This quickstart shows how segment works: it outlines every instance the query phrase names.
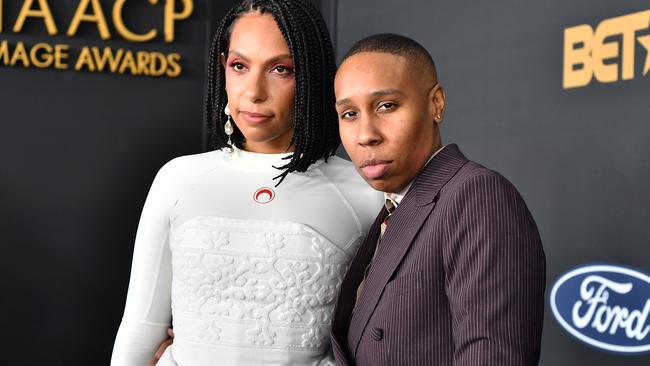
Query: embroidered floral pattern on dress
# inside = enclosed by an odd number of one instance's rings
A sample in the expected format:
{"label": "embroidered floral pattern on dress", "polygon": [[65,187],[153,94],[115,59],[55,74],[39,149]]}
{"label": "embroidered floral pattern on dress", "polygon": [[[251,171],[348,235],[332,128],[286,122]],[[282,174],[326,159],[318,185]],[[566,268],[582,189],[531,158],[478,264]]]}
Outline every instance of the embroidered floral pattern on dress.
{"label": "embroidered floral pattern on dress", "polygon": [[192,218],[171,231],[170,242],[174,275],[172,282],[172,305],[175,331],[178,337],[197,342],[241,347],[323,351],[329,344],[328,331],[336,295],[350,259],[345,252],[311,228],[302,224],[230,219],[206,216]]}

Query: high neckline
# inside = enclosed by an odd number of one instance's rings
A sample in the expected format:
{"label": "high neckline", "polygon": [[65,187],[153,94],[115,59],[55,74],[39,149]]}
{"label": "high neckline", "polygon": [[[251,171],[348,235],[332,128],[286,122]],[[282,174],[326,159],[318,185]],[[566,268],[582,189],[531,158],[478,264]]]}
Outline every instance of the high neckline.
{"label": "high neckline", "polygon": [[233,152],[229,153],[224,149],[222,152],[225,160],[239,166],[250,168],[276,170],[274,167],[280,167],[286,165],[291,159],[283,159],[292,156],[293,152],[281,153],[260,153],[247,151],[233,146]]}

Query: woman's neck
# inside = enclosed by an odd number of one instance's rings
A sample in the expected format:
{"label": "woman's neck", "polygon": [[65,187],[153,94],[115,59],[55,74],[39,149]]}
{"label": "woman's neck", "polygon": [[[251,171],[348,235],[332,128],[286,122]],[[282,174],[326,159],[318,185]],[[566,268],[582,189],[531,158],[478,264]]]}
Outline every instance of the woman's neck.
{"label": "woman's neck", "polygon": [[285,144],[280,145],[276,145],[267,143],[252,143],[244,142],[243,146],[243,150],[249,152],[264,154],[279,154],[290,153],[295,151],[295,146],[291,145],[287,147]]}

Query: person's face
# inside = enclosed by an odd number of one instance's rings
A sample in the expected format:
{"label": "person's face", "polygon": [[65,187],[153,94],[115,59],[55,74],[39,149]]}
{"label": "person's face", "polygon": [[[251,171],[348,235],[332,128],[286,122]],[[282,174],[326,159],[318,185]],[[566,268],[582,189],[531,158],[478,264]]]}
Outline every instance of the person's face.
{"label": "person's face", "polygon": [[336,107],[339,120],[339,128],[342,142],[360,175],[375,189],[385,192],[398,192],[414,179],[431,155],[440,145],[440,138],[437,124],[441,122],[444,109],[444,93],[432,77],[423,76],[421,71],[405,58],[387,53],[363,52],[350,57],[339,68],[335,80]]}
{"label": "person's face", "polygon": [[265,153],[287,152],[293,135],[295,82],[293,61],[287,44],[272,15],[253,12],[241,16],[235,22],[232,30],[227,58],[222,55],[222,62],[225,68],[226,91],[233,120],[245,138],[244,148],[249,151]]}

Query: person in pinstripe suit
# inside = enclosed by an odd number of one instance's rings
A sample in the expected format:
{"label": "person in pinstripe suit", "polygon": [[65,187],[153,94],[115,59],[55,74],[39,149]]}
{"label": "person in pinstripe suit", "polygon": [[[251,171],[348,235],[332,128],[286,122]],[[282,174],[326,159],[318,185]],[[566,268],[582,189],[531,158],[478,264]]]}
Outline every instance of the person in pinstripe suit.
{"label": "person in pinstripe suit", "polygon": [[467,159],[455,144],[443,145],[438,126],[444,116],[445,94],[438,81],[434,64],[428,52],[415,41],[399,35],[381,34],[359,41],[343,59],[335,80],[336,105],[342,142],[358,171],[373,188],[386,193],[387,205],[378,215],[365,241],[358,251],[342,284],[333,319],[332,344],[338,365],[536,365],[539,360],[544,308],[545,274],[545,255],[536,225],[522,198],[512,184],[501,175]]}

